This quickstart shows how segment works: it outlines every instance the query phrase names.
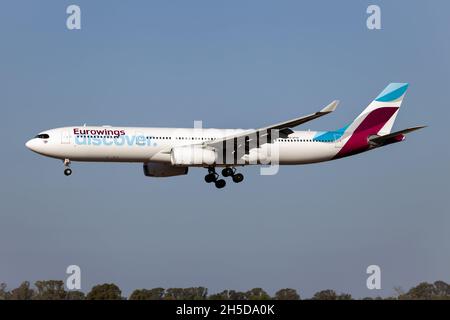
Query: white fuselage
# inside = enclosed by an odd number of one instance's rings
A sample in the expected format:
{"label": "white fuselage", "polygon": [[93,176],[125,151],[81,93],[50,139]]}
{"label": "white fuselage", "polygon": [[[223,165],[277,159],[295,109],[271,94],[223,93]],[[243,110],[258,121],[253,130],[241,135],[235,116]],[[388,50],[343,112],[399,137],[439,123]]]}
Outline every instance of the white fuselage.
{"label": "white fuselage", "polygon": [[[91,126],[87,127],[69,127],[47,130],[27,142],[27,147],[40,154],[59,159],[69,159],[73,161],[122,162],[159,163],[171,163],[170,150],[174,147],[199,144],[203,142],[212,141],[228,136],[246,131],[242,129],[206,129],[184,128],[159,128],[125,127]],[[330,139],[316,139],[322,132],[310,131],[295,131],[285,138],[279,138],[272,144],[262,144],[259,150],[263,150],[269,146],[277,148],[277,156],[279,164],[304,164],[330,160],[338,153],[347,138],[343,136]],[[223,166],[229,165],[224,162]]]}

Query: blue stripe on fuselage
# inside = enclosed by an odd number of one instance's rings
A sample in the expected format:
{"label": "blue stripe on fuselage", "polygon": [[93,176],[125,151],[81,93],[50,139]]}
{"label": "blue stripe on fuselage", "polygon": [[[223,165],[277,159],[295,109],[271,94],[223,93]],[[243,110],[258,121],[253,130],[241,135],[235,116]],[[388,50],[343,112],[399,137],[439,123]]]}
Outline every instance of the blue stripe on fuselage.
{"label": "blue stripe on fuselage", "polygon": [[335,131],[332,131],[318,132],[313,139],[318,140],[324,140],[333,141],[337,140],[341,138],[345,131],[349,126],[349,125],[346,126],[341,128]]}

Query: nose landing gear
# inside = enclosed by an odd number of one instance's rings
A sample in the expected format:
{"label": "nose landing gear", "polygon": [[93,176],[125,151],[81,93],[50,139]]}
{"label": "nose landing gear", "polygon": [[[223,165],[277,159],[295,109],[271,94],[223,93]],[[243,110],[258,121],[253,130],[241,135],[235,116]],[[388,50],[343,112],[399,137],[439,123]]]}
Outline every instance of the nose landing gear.
{"label": "nose landing gear", "polygon": [[65,169],[64,168],[64,173],[66,176],[70,176],[72,174],[72,170],[69,168],[70,164],[70,160],[69,159],[65,159],[64,161],[64,165]]}

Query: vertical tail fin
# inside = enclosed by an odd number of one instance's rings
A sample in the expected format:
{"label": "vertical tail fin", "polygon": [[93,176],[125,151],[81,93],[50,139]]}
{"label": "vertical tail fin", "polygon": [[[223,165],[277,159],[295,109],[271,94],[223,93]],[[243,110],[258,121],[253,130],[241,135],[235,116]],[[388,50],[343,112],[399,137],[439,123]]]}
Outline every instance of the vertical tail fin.
{"label": "vertical tail fin", "polygon": [[377,134],[382,135],[390,133],[408,87],[408,83],[391,83],[383,90],[353,122],[347,129],[347,131],[354,133],[361,131],[370,131],[371,134]]}

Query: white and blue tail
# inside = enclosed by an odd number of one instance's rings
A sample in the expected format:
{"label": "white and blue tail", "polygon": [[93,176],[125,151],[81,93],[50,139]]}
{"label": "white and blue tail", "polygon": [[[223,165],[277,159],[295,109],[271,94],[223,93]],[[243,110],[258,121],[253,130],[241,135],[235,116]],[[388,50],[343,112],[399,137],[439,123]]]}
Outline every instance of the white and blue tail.
{"label": "white and blue tail", "polygon": [[372,134],[377,134],[382,135],[389,134],[391,131],[404,97],[408,88],[408,83],[391,83],[376,97],[352,123],[347,127],[346,131],[353,133],[364,130],[370,130]]}

